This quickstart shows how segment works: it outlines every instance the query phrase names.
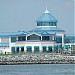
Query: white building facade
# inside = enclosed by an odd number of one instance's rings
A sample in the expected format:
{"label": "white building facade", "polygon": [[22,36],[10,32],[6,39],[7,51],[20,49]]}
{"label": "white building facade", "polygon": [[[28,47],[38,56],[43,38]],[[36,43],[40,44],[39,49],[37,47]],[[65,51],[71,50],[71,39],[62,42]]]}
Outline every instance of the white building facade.
{"label": "white building facade", "polygon": [[9,33],[0,33],[0,53],[24,53],[29,52],[27,53],[32,53],[41,52],[39,53],[44,52],[48,52],[53,53],[51,52],[56,52],[60,51],[58,50],[59,48],[61,52],[61,50],[64,45],[65,31],[58,28],[57,25],[58,20],[57,20],[50,14],[48,10],[47,10],[36,20],[37,26],[38,27],[34,29],[26,32],[22,31]]}

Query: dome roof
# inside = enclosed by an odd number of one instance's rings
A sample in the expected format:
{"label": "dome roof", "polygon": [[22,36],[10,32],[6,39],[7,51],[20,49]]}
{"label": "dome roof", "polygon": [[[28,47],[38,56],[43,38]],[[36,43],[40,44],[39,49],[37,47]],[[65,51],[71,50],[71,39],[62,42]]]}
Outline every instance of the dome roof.
{"label": "dome roof", "polygon": [[35,21],[38,22],[57,22],[57,20],[50,14],[48,10],[47,10]]}

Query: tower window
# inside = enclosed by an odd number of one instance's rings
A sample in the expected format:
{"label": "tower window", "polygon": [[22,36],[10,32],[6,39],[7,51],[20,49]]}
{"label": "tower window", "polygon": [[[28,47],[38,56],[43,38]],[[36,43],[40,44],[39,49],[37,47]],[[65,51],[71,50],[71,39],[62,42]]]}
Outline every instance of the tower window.
{"label": "tower window", "polygon": [[56,26],[56,22],[39,22],[38,21],[37,26]]}

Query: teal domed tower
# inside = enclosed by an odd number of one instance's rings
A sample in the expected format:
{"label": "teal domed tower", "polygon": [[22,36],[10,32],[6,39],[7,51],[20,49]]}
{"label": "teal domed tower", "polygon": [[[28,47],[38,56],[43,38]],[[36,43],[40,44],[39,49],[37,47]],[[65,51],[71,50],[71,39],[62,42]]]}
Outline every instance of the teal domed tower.
{"label": "teal domed tower", "polygon": [[56,27],[57,25],[58,20],[56,20],[56,18],[52,16],[48,10],[46,8],[46,11],[36,20],[38,28],[39,27]]}

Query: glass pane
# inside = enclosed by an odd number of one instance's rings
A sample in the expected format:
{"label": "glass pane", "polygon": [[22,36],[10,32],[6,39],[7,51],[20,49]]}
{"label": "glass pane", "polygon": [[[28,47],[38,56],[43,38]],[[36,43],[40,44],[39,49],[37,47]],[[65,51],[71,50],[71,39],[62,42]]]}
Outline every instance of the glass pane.
{"label": "glass pane", "polygon": [[27,40],[41,40],[41,37],[37,35],[34,34],[29,36],[28,35]]}
{"label": "glass pane", "polygon": [[16,53],[19,53],[19,47],[16,47]]}
{"label": "glass pane", "polygon": [[42,40],[49,40],[49,36],[42,36]]}
{"label": "glass pane", "polygon": [[34,52],[39,52],[39,46],[34,46]]}
{"label": "glass pane", "polygon": [[11,52],[14,53],[15,53],[15,47],[11,47]]}
{"label": "glass pane", "polygon": [[46,52],[46,46],[43,46],[43,52]]}
{"label": "glass pane", "polygon": [[49,46],[48,48],[48,52],[52,52],[52,46]]}
{"label": "glass pane", "polygon": [[11,42],[16,42],[16,37],[11,37]]}
{"label": "glass pane", "polygon": [[31,46],[27,46],[27,52],[32,52],[32,47]]}
{"label": "glass pane", "polygon": [[62,36],[56,36],[56,43],[62,43]]}
{"label": "glass pane", "polygon": [[18,41],[25,41],[26,40],[26,36],[19,36],[18,39]]}

